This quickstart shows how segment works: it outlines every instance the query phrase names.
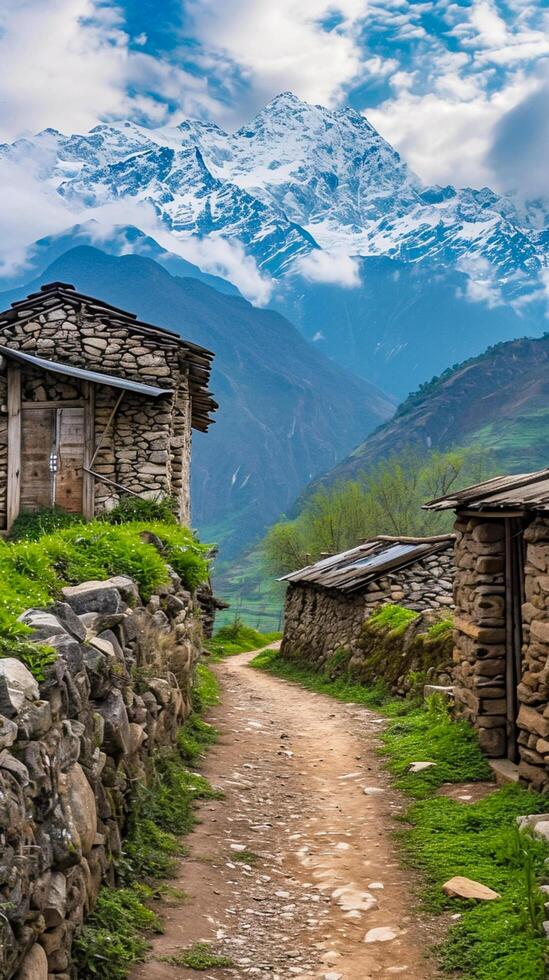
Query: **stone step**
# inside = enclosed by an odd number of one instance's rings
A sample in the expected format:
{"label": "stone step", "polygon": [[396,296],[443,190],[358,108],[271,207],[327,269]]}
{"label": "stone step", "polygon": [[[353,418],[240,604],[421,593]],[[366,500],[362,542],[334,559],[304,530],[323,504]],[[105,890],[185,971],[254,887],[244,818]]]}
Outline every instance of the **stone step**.
{"label": "stone step", "polygon": [[518,766],[510,760],[501,758],[488,760],[490,767],[494,773],[497,785],[502,786],[509,783],[518,783],[519,779]]}

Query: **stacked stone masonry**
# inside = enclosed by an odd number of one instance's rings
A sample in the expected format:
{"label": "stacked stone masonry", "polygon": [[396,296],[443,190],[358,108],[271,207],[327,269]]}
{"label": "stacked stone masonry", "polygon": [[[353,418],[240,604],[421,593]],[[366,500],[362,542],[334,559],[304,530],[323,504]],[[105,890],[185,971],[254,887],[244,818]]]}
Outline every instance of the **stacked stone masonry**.
{"label": "stacked stone masonry", "polygon": [[468,719],[477,729],[481,746],[489,756],[505,755],[506,742],[505,637],[505,535],[503,522],[473,518],[456,523],[455,601],[460,614],[456,619],[454,658],[454,691],[458,713]]}
{"label": "stacked stone masonry", "polygon": [[104,882],[113,882],[113,862],[118,857],[136,785],[148,783],[156,750],[175,745],[178,730],[190,710],[190,689],[193,666],[201,650],[200,616],[195,601],[172,572],[170,583],[143,605],[133,580],[119,577],[103,582],[91,582],[65,589],[63,599],[46,610],[30,610],[21,618],[34,629],[33,638],[54,648],[59,656],[40,685],[20,661],[10,658],[0,660],[0,976],[6,980],[72,980],[71,945]]}
{"label": "stacked stone masonry", "polygon": [[362,623],[384,603],[398,604],[420,613],[431,613],[441,619],[453,611],[453,552],[452,547],[398,571],[386,575],[371,583],[362,591],[348,595],[338,590],[328,590],[304,584],[289,584],[286,594],[282,654],[288,656],[300,656],[315,663],[319,669],[339,650],[344,648],[359,656],[363,654],[359,646]]}
{"label": "stacked stone masonry", "polygon": [[[457,609],[454,656],[454,691],[458,712],[469,720],[477,730],[481,746],[489,756],[499,757],[507,755],[508,695],[506,683],[505,530],[503,520],[472,518],[459,520],[456,525],[456,558],[455,599]],[[525,602],[522,606],[522,644],[521,671],[517,690],[518,714],[516,720],[518,732],[519,774],[521,780],[540,790],[549,790],[549,519],[539,517],[524,529],[525,556],[524,583]]]}
{"label": "stacked stone masonry", "polygon": [[517,723],[519,730],[518,740],[520,753],[519,774],[522,780],[545,792],[549,791],[549,518],[538,518],[524,532],[526,547],[525,580],[525,602],[522,608],[523,633],[522,674],[518,689],[519,710]]}
{"label": "stacked stone masonry", "polygon": [[[0,325],[0,345],[51,360],[170,390],[170,394],[154,400],[126,391],[105,437],[109,418],[121,394],[119,389],[95,385],[94,433],[96,446],[102,444],[94,463],[94,470],[112,483],[95,480],[94,513],[111,508],[119,501],[120,493],[113,483],[144,496],[172,495],[179,501],[179,517],[187,523],[189,519],[189,479],[191,432],[191,401],[187,365],[178,339],[160,331],[156,336],[147,335],[121,321],[117,327],[112,315],[106,323],[89,305],[78,310],[72,305],[59,305],[54,296],[49,299],[42,296],[36,318],[27,322]],[[22,400],[28,402],[67,401],[84,398],[85,382],[24,365],[22,383]],[[6,527],[6,497],[8,441],[7,405],[7,362],[0,368],[0,528]],[[53,308],[47,312],[48,302]]]}

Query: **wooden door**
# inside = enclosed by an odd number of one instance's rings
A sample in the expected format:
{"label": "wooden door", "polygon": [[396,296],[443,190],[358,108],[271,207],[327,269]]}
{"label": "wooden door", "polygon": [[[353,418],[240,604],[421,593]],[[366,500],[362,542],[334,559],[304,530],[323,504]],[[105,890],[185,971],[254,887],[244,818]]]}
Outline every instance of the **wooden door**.
{"label": "wooden door", "polygon": [[84,447],[84,407],[79,407],[56,409],[57,467],[54,490],[54,503],[65,511],[78,513],[82,512],[83,504],[83,469]]}
{"label": "wooden door", "polygon": [[50,455],[53,448],[55,415],[51,409],[31,409],[23,409],[21,415],[21,466],[20,489],[20,511],[33,511],[39,508],[51,506],[53,502],[53,475],[50,465]]}
{"label": "wooden door", "polygon": [[21,410],[21,455],[20,510],[33,511],[41,507],[55,505],[69,512],[78,512],[82,511],[83,493],[84,420],[84,407],[56,408],[41,409],[32,407]]}

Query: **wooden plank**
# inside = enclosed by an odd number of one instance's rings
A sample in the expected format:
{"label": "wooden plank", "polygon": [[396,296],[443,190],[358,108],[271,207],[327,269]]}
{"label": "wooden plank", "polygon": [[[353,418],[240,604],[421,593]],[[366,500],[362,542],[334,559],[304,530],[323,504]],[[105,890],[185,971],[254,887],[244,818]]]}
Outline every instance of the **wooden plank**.
{"label": "wooden plank", "polygon": [[83,407],[63,408],[56,410],[57,422],[58,459],[55,486],[55,505],[70,513],[81,513],[83,506],[83,487],[84,421],[85,411]]}
{"label": "wooden plank", "polygon": [[85,399],[84,437],[82,510],[86,519],[91,520],[95,512],[95,481],[90,469],[95,450],[95,386],[90,382],[85,381],[82,386]]}
{"label": "wooden plank", "polygon": [[19,365],[10,362],[7,369],[8,393],[8,456],[7,479],[7,530],[9,531],[19,512],[20,504],[20,473],[21,441],[21,373]]}
{"label": "wooden plank", "polygon": [[52,409],[74,407],[81,407],[85,405],[85,399],[68,399],[61,401],[53,401],[49,400],[37,401],[22,401],[21,406],[22,410],[39,410],[47,408]]}
{"label": "wooden plank", "polygon": [[50,466],[50,455],[53,451],[55,414],[49,408],[41,411],[21,411],[20,510],[33,511],[41,507],[50,507],[53,502],[53,476]]}

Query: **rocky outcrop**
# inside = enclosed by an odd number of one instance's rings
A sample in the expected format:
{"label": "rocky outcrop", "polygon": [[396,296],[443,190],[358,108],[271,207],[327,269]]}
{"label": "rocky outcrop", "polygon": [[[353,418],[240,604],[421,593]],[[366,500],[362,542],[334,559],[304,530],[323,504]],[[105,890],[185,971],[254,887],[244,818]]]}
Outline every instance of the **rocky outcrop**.
{"label": "rocky outcrop", "polygon": [[152,773],[152,758],[158,749],[174,745],[179,728],[190,710],[191,671],[201,648],[198,608],[173,572],[169,583],[143,604],[134,581],[121,577],[64,589],[63,599],[47,610],[29,610],[21,619],[35,630],[33,638],[57,651],[57,660],[44,671],[44,680],[38,683],[21,661],[10,657],[0,660],[0,976],[6,980],[69,980],[71,941],[93,905],[102,882],[113,879],[113,863],[119,853],[136,786],[147,782]]}

